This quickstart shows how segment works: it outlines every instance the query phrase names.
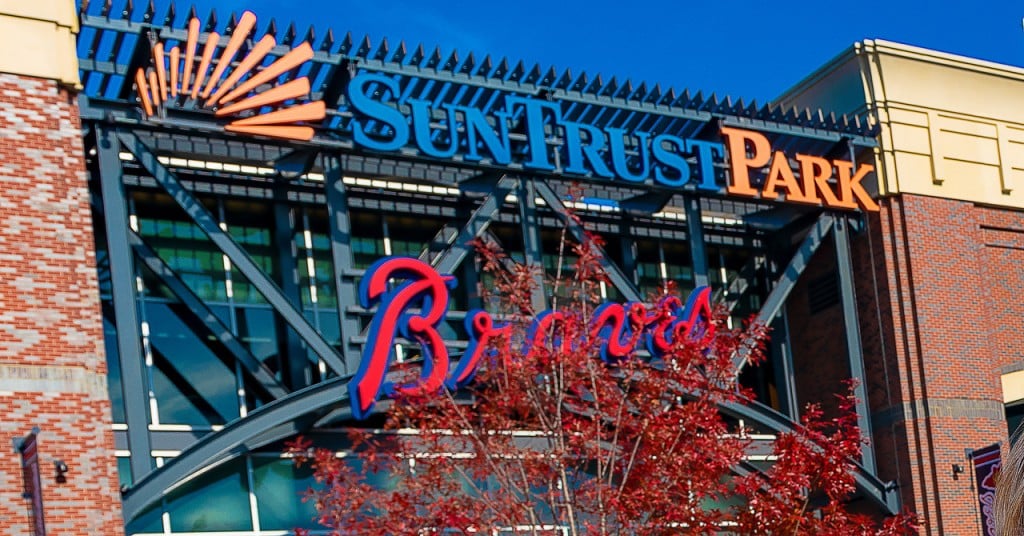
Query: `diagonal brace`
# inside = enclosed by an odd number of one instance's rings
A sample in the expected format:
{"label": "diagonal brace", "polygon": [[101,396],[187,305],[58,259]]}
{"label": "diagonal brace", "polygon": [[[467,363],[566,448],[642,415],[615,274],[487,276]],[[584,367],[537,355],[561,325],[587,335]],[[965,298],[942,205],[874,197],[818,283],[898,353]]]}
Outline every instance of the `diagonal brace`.
{"label": "diagonal brace", "polygon": [[175,175],[158,161],[156,157],[133,132],[118,132],[118,136],[125,147],[189,216],[192,220],[264,297],[273,308],[317,355],[321,358],[330,369],[341,375],[346,370],[341,356],[315,329],[275,283],[268,277],[239,244],[220,228],[213,216],[182,185]]}
{"label": "diagonal brace", "polygon": [[274,377],[271,371],[246,348],[205,304],[145,242],[136,232],[128,230],[128,239],[137,256],[171,291],[231,355],[267,394],[276,399],[286,396],[288,392]]}
{"label": "diagonal brace", "polygon": [[507,195],[511,192],[513,185],[510,179],[502,178],[495,186],[483,202],[470,216],[454,240],[436,261],[435,266],[438,272],[444,274],[451,273],[465,258],[471,251],[470,241],[481,236],[486,230],[504,202]]}
{"label": "diagonal brace", "polygon": [[[536,181],[536,191],[549,207],[565,222],[575,239],[582,242],[586,239],[586,232],[581,223],[574,218],[570,217],[566,208],[555,192],[544,182]],[[601,266],[611,282],[622,294],[625,300],[631,302],[643,301],[637,288],[616,265],[610,261],[602,248],[598,248]]]}
{"label": "diagonal brace", "polygon": [[[774,286],[762,306],[755,320],[759,323],[766,325],[770,324],[777,316],[810,260],[833,228],[834,218],[828,214],[822,214],[812,227]],[[746,363],[746,354],[738,353],[734,358],[734,364],[738,373]]]}

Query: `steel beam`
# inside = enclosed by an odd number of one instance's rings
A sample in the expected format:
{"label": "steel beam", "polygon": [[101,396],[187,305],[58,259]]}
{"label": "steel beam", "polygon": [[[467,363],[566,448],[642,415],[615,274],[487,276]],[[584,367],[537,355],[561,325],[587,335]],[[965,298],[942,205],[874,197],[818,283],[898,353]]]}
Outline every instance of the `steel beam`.
{"label": "steel beam", "polygon": [[[274,237],[277,253],[276,261],[281,283],[281,291],[296,309],[301,310],[302,305],[299,284],[297,252],[294,237],[295,222],[293,209],[288,205],[285,189],[280,187],[273,190]],[[309,385],[312,379],[310,362],[300,339],[295,331],[288,328],[287,323],[278,321],[277,326],[279,345],[283,348],[281,364],[285,382],[291,390],[297,390]]]}
{"label": "steel beam", "polygon": [[691,195],[685,195],[684,200],[688,236],[689,240],[692,262],[692,270],[695,287],[707,286],[709,284],[708,267],[701,210],[699,197]]}
{"label": "steel beam", "polygon": [[790,340],[790,333],[786,312],[782,311],[772,323],[772,331],[771,344],[776,358],[773,362],[776,390],[781,413],[794,420],[799,420],[799,405],[796,391],[795,370]]}
{"label": "steel beam", "polygon": [[148,375],[145,370],[136,293],[136,276],[129,239],[130,227],[125,193],[122,181],[122,168],[119,155],[121,145],[116,134],[97,124],[96,135],[102,200],[114,310],[117,344],[128,433],[131,471],[133,482],[144,478],[152,471],[151,445],[148,428],[150,421],[148,413],[149,403]]}
{"label": "steel beam", "polygon": [[326,364],[329,368],[339,374],[344,374],[345,367],[342,359],[288,299],[277,285],[264,273],[243,248],[221,229],[211,214],[181,184],[175,175],[158,161],[156,157],[133,132],[119,132],[118,136],[125,147],[189,216],[192,220],[229,259],[232,263],[264,297],[274,309],[299,335],[303,340]]}
{"label": "steel beam", "polygon": [[[833,233],[836,251],[836,256],[843,315],[845,337],[851,375],[857,382],[853,392],[857,402],[856,407],[858,422],[862,435],[868,438],[872,438],[871,418],[866,390],[866,379],[854,284],[852,261],[850,252],[849,221],[847,216],[839,216],[835,224]],[[870,443],[862,449],[862,465],[873,472],[877,469],[873,447]]]}
{"label": "steel beam", "polygon": [[[742,420],[746,423],[755,423],[776,433],[795,433],[798,428],[798,424],[784,415],[763,404],[753,401],[731,402],[719,404],[718,408],[724,414]],[[889,515],[894,515],[900,512],[900,499],[893,483],[880,480],[874,470],[860,464],[853,463],[856,487],[868,498],[886,510]]]}
{"label": "steel beam", "polygon": [[537,214],[535,199],[538,184],[532,179],[524,177],[519,180],[517,194],[520,215],[521,233],[524,249],[524,258],[526,263],[538,267],[539,271],[535,277],[535,283],[531,299],[534,312],[539,313],[547,308],[547,303],[544,280],[543,252],[540,231],[541,226]]}
{"label": "steel beam", "polygon": [[765,265],[765,258],[761,255],[754,254],[745,264],[740,270],[736,277],[729,283],[727,287],[720,287],[714,294],[712,300],[715,303],[722,303],[730,313],[734,310],[743,294],[748,290],[751,285],[751,281],[757,276],[757,272]]}
{"label": "steel beam", "polygon": [[[578,241],[582,241],[586,239],[584,228],[577,220],[569,216],[567,210],[558,195],[544,182],[536,181],[536,192],[555,213],[564,221],[573,237]],[[635,285],[608,257],[604,250],[599,248],[600,263],[609,279],[622,295],[625,301],[643,301]]]}
{"label": "steel beam", "polygon": [[513,180],[506,178],[501,178],[481,204],[469,217],[464,225],[445,251],[436,260],[434,266],[439,273],[449,274],[469,255],[472,249],[468,242],[481,236],[486,230],[504,203],[506,197],[513,189]]}
{"label": "steel beam", "polygon": [[349,216],[348,195],[343,180],[343,172],[342,161],[338,156],[325,156],[325,179],[326,201],[329,223],[329,234],[331,242],[332,263],[341,341],[346,374],[352,374],[357,370],[361,357],[361,347],[351,339],[360,334],[360,323],[358,318],[348,312],[348,306],[358,304],[356,285],[350,273],[353,267],[353,259],[351,245],[351,224]]}
{"label": "steel beam", "polygon": [[[811,228],[804,240],[782,273],[763,304],[755,320],[761,324],[768,325],[775,319],[803,271],[834,225],[834,219],[831,215],[823,213]],[[734,364],[739,372],[746,364],[746,354],[740,353],[734,357]]]}
{"label": "steel beam", "polygon": [[237,455],[286,438],[303,431],[305,423],[302,417],[316,414],[333,405],[346,404],[348,396],[346,385],[348,378],[334,377],[253,410],[244,418],[229,423],[221,430],[205,437],[148,475],[135,481],[134,485],[122,496],[122,508],[124,519],[129,522],[190,476]]}
{"label": "steel beam", "polygon": [[[205,304],[145,242],[136,232],[129,230],[128,235],[129,242],[136,255],[181,302],[230,354],[233,358],[266,394],[273,398],[280,398],[288,394],[288,390],[275,379],[272,372],[249,351]],[[234,369],[233,363],[228,367]]]}

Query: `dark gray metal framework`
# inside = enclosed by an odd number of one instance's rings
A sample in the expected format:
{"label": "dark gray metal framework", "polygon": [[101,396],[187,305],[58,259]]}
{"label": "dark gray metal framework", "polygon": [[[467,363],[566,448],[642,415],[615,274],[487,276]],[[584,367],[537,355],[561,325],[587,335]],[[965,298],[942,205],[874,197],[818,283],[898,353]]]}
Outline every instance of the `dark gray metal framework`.
{"label": "dark gray metal framework", "polygon": [[[128,429],[119,435],[132,452],[131,469],[134,485],[124,493],[124,514],[130,520],[195,472],[315,426],[319,420],[347,418],[345,382],[357,368],[363,340],[356,294],[349,207],[374,192],[347,187],[343,176],[387,177],[460,188],[459,202],[473,205],[442,230],[421,256],[442,272],[454,273],[470,259],[469,239],[493,239],[489,228],[494,221],[519,221],[527,261],[542,262],[541,228],[561,220],[577,238],[584,232],[564,204],[565,178],[464,162],[443,162],[414,153],[374,154],[355,148],[349,135],[352,117],[344,95],[345,84],[354,72],[371,71],[395,76],[408,97],[496,110],[507,95],[554,95],[563,104],[563,117],[596,125],[652,132],[674,132],[683,137],[705,135],[709,126],[721,124],[760,130],[770,135],[775,146],[786,151],[825,154],[838,145],[872,148],[874,132],[860,119],[765,106],[615,81],[499,61],[452,54],[446,61],[438,52],[353,41],[349,35],[337,42],[330,31],[317,42],[312,35],[284,34],[270,56],[279,57],[302,41],[312,41],[317,55],[300,73],[314,82],[312,96],[327,101],[329,112],[312,141],[304,143],[264,141],[224,133],[217,119],[184,101],[161,117],[142,121],[128,75],[148,60],[149,31],[163,38],[184,39],[183,19],[172,11],[159,18],[150,9],[116,18],[108,4],[84,5],[79,52],[86,90],[80,101],[88,141],[96,150],[95,182],[104,220]],[[713,238],[751,245],[776,232],[800,241],[785,266],[773,273],[762,254],[752,256],[747,268],[722,288],[722,301],[732,308],[766,271],[772,280],[757,318],[785,332],[784,303],[819,245],[832,234],[836,245],[849,362],[854,376],[863,382],[864,373],[850,268],[849,237],[852,216],[799,208],[796,219],[783,205],[733,200],[692,190],[676,192],[593,182],[585,188],[616,200],[616,216],[594,215],[594,220],[619,235],[623,262],[603,261],[611,282],[626,300],[638,300],[632,231],[651,226],[651,214],[668,206],[683,216],[673,230],[688,237],[695,283],[709,282],[707,245]],[[149,267],[215,338],[268,402],[218,431],[208,434],[157,470],[149,457],[161,435],[149,431],[135,280],[139,264]],[[275,166],[274,180],[258,185],[274,191],[279,242],[288,238],[294,216],[281,206],[295,201],[327,207],[341,347],[331,346],[300,312],[292,272],[277,281],[265,273],[194,196],[195,184],[245,185],[252,180],[240,173],[199,174],[160,162],[161,155]],[[132,180],[147,181],[169,195],[257,290],[294,335],[288,344],[291,369],[280,382],[251,354],[129,225],[125,192],[126,166],[131,166]],[[782,413],[758,403],[721,408],[726,413],[767,430],[781,432],[791,429],[797,414],[792,360],[784,347],[775,361]],[[867,447],[856,477],[860,492],[894,514],[899,500],[890,485],[877,479],[873,450]],[[768,232],[748,226],[742,232],[703,222],[708,213],[772,223]],[[330,373],[312,386],[298,378],[309,375],[308,348]],[[857,407],[862,429],[870,434],[870,417],[865,403]],[[110,57],[96,57],[105,39],[115,41]],[[511,192],[518,197],[518,211],[502,211]],[[322,172],[323,182],[308,181],[307,171]],[[121,151],[132,153],[132,162],[122,162]],[[534,298],[540,308],[545,298],[540,292]],[[290,253],[281,250],[282,265]]]}

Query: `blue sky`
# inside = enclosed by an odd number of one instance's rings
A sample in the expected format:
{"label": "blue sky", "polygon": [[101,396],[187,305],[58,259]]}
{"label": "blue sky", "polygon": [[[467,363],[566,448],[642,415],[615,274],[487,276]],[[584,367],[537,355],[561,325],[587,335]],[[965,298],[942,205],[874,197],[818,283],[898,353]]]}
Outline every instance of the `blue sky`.
{"label": "blue sky", "polygon": [[517,0],[504,2],[384,0],[355,2],[348,0],[196,0],[196,7],[203,16],[214,7],[223,20],[231,11],[252,10],[258,16],[260,29],[271,16],[280,24],[294,21],[301,32],[313,24],[319,36],[330,27],[339,35],[351,31],[355,39],[367,34],[376,42],[385,36],[393,46],[400,40],[430,48],[440,46],[443,54],[474,52],[478,58],[485,54],[565,69],[630,79],[682,90],[686,88],[762,101],[776,96],[859,39],[880,38],[1024,67],[1024,3],[1020,0],[973,1],[880,0],[850,1],[695,1]]}

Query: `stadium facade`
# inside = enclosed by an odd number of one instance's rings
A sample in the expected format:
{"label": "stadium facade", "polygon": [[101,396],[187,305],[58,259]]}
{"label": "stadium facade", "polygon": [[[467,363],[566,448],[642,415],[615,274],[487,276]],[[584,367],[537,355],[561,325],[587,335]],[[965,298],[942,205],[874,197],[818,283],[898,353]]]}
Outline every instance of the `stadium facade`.
{"label": "stadium facade", "polygon": [[[707,284],[737,320],[753,315],[774,327],[770,360],[741,375],[758,400],[722,410],[757,431],[750,461],[765,463],[774,434],[790,428],[806,402],[829,402],[847,377],[860,379],[859,423],[872,440],[857,466],[856,508],[881,514],[907,508],[920,514],[928,534],[982,531],[977,483],[963,471],[973,450],[1006,440],[1024,408],[1024,307],[1017,297],[1024,287],[1024,70],[883,41],[859,42],[767,106],[496,59],[277,28],[250,12],[220,20],[174,9],[53,0],[2,5],[0,42],[10,53],[0,59],[0,269],[0,430],[15,446],[0,462],[0,530],[7,534],[284,534],[294,526],[310,526],[311,507],[296,498],[311,478],[280,455],[280,442],[301,432],[328,446],[369,406],[350,394],[350,382],[365,361],[374,314],[356,299],[359,280],[383,256],[409,256],[460,280],[439,331],[455,356],[466,350],[466,312],[486,305],[477,290],[482,281],[467,243],[472,237],[502,245],[514,259],[553,269],[560,229],[582,234],[570,211],[605,238],[608,300],[638,300],[673,280],[683,292]],[[397,358],[414,359],[419,347],[398,339]],[[533,298],[541,310],[547,299],[542,288]]]}

